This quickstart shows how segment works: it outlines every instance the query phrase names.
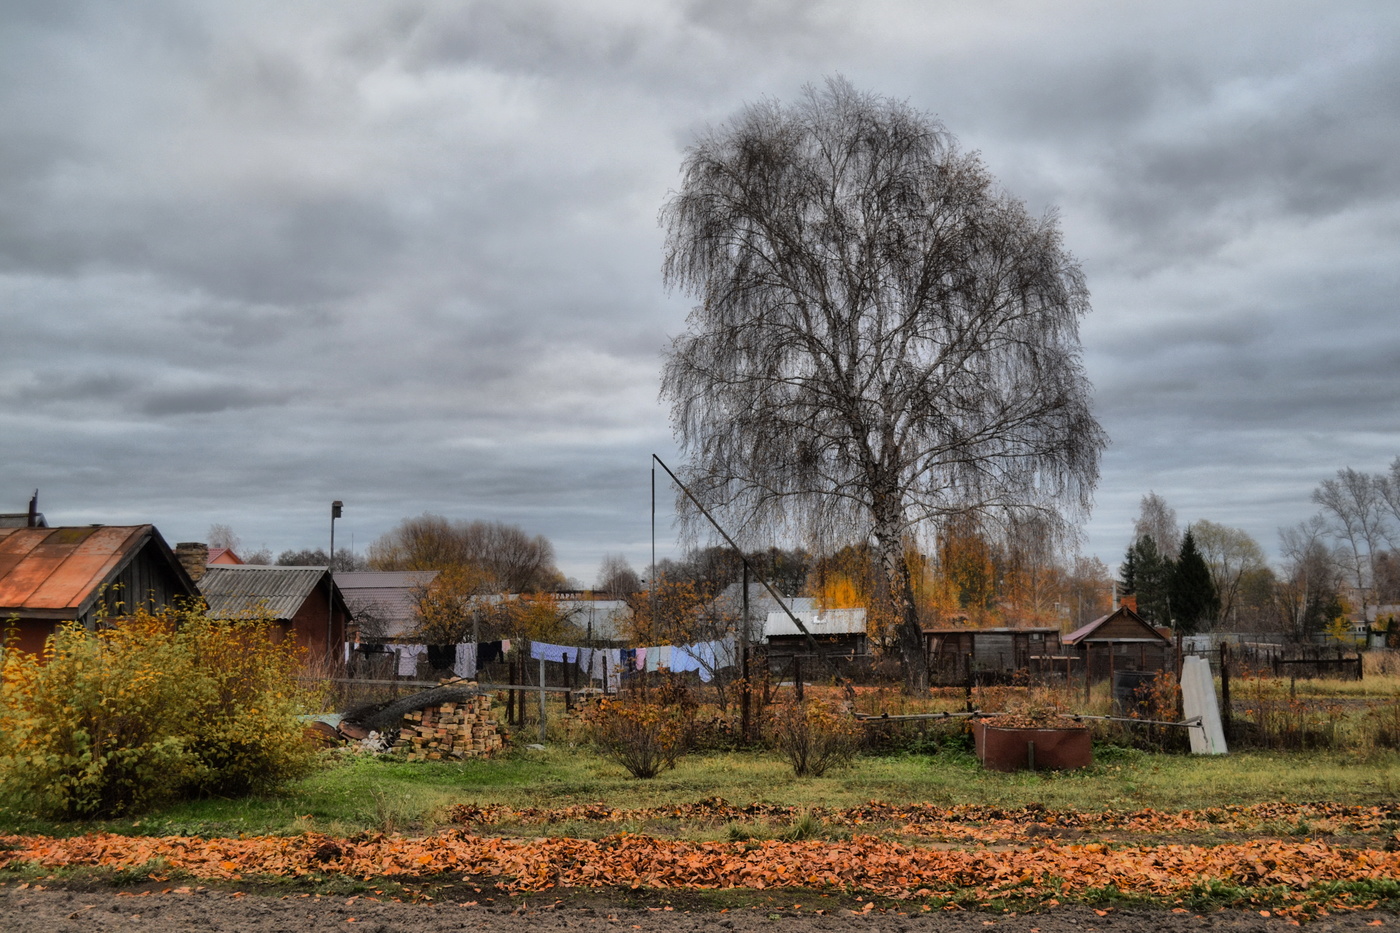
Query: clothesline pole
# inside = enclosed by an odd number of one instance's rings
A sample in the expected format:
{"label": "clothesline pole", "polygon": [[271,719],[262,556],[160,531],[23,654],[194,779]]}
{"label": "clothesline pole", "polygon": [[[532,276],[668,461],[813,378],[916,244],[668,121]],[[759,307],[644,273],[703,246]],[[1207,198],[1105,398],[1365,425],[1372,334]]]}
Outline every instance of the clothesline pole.
{"label": "clothesline pole", "polygon": [[752,697],[749,664],[749,649],[747,639],[742,643],[741,670],[741,677],[743,685],[741,693],[741,727],[742,739],[745,744],[749,742],[751,731],[751,703]]}
{"label": "clothesline pole", "polygon": [[545,660],[542,656],[539,662],[540,666],[539,685],[539,740],[542,745],[546,740],[546,702],[545,679],[546,672],[545,665]]}

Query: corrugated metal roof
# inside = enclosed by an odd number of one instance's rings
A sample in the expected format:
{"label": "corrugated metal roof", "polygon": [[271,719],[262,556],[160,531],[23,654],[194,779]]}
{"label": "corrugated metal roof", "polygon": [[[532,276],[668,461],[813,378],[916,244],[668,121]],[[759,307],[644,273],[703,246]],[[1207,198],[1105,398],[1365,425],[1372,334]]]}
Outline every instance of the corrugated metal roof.
{"label": "corrugated metal roof", "polygon": [[328,572],[327,567],[293,567],[243,565],[211,566],[197,584],[209,606],[209,616],[227,619],[253,618],[266,614],[276,619],[290,620],[315,589],[323,583]]}
{"label": "corrugated metal roof", "polygon": [[0,528],[0,615],[10,611],[21,615],[25,610],[80,610],[106,581],[111,579],[154,533],[152,525],[132,526],[98,526],[43,528]]}
{"label": "corrugated metal roof", "polygon": [[[795,612],[813,636],[864,634],[866,630],[866,609],[832,609],[821,612]],[[786,613],[775,611],[768,614],[764,629],[765,637],[798,636],[802,634]]]}

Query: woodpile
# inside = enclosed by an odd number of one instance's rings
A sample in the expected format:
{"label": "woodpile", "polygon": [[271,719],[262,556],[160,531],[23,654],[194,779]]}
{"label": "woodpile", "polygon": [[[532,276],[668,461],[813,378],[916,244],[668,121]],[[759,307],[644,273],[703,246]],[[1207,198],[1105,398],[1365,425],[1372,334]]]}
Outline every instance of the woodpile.
{"label": "woodpile", "polygon": [[488,756],[505,745],[505,733],[491,713],[491,696],[482,695],[428,707],[406,713],[401,721],[399,737],[393,749],[406,751],[409,761],[457,759]]}

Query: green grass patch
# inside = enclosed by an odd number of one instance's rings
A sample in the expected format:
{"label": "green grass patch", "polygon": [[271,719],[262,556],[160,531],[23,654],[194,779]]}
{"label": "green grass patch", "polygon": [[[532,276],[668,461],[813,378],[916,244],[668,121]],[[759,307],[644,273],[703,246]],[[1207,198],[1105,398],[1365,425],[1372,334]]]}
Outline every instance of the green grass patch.
{"label": "green grass patch", "polygon": [[[1400,798],[1400,752],[1378,751],[1364,754],[1249,752],[1211,758],[1157,754],[1118,748],[1099,748],[1094,766],[1078,771],[1003,774],[985,771],[966,753],[865,757],[821,777],[794,778],[789,766],[777,756],[759,752],[695,754],[682,758],[675,769],[653,780],[635,780],[622,768],[582,748],[554,747],[541,751],[522,751],[490,760],[409,763],[391,758],[358,757],[334,763],[274,795],[233,800],[208,799],[172,804],[135,819],[58,823],[12,809],[0,809],[0,833],[66,835],[100,831],[147,835],[290,835],[312,830],[337,835],[371,832],[423,833],[443,827],[447,808],[459,804],[521,808],[603,803],[618,810],[662,807],[720,797],[734,804],[764,803],[804,810],[858,806],[874,799],[890,803],[983,804],[1012,808],[1035,804],[1065,810],[1193,809],[1274,801],[1380,804]],[[756,838],[776,838],[788,827],[726,824],[675,827],[669,836],[722,839],[742,831]],[[530,825],[528,835],[580,833],[578,825]],[[632,829],[645,832],[657,828],[641,822]]]}

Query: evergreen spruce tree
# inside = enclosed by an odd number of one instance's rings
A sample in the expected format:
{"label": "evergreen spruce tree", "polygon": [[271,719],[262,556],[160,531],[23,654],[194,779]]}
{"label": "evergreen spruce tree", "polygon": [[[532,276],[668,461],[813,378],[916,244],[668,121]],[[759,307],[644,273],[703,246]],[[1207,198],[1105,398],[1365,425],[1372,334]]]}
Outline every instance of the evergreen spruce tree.
{"label": "evergreen spruce tree", "polygon": [[1188,527],[1183,538],[1179,556],[1170,575],[1169,594],[1172,624],[1183,634],[1191,634],[1200,631],[1219,611],[1219,596],[1206,563],[1196,546],[1192,530]]}
{"label": "evergreen spruce tree", "polygon": [[1137,559],[1136,542],[1129,545],[1120,568],[1120,578],[1118,582],[1118,591],[1120,595],[1130,596],[1136,593],[1138,563]]}
{"label": "evergreen spruce tree", "polygon": [[1139,615],[1153,625],[1170,625],[1170,585],[1173,569],[1173,561],[1161,554],[1154,539],[1147,535],[1142,535],[1134,547],[1135,555],[1134,581]]}

